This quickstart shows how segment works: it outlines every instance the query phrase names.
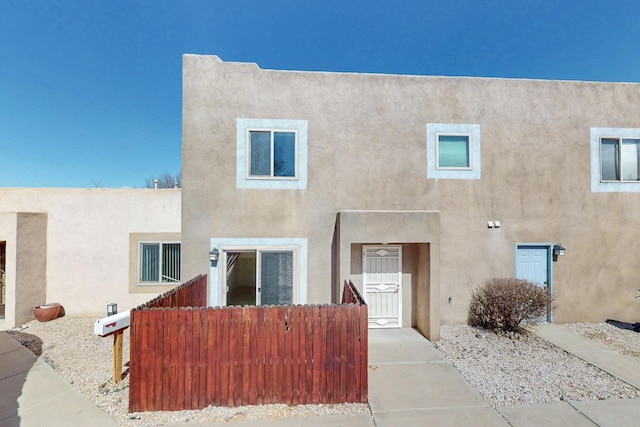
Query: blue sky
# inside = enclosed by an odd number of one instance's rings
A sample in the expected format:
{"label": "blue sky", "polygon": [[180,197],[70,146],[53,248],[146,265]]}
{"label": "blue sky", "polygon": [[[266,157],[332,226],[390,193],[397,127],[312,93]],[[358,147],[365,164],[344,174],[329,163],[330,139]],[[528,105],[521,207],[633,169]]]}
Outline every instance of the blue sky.
{"label": "blue sky", "polygon": [[181,171],[181,54],[216,54],[226,61],[256,62],[262,68],[376,73],[640,82],[640,1],[630,1],[418,0],[379,1],[375,0],[281,0],[177,1],[103,0],[0,0],[0,187],[144,187],[146,177]]}

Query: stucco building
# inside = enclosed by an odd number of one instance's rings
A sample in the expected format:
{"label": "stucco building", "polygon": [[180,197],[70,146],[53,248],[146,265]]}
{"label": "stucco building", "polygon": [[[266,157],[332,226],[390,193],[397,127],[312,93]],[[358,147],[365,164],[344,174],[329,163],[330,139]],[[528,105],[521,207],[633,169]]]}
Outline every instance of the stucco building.
{"label": "stucco building", "polygon": [[[531,279],[549,288],[557,304],[551,315],[555,322],[619,320],[638,320],[638,275],[640,180],[640,84],[477,78],[409,76],[263,70],[253,63],[225,63],[215,56],[185,55],[183,59],[183,131],[182,262],[184,278],[209,272],[211,305],[242,303],[327,303],[337,300],[342,281],[352,279],[369,300],[370,324],[377,327],[416,326],[430,338],[437,338],[440,323],[464,323],[472,287],[493,276],[517,276]],[[553,246],[562,245],[567,251],[554,262]]]}
{"label": "stucco building", "polygon": [[105,317],[107,304],[116,303],[122,312],[153,298],[180,283],[179,256],[180,228],[181,194],[180,189],[71,189],[49,188],[0,188],[0,268],[6,272],[0,302],[0,330],[5,330],[33,319],[32,307],[54,302],[62,304],[68,315]]}
{"label": "stucco building", "polygon": [[[338,301],[343,281],[352,279],[369,302],[370,327],[416,327],[429,338],[437,340],[441,323],[464,323],[472,288],[491,277],[513,276],[527,278],[547,288],[556,301],[548,317],[555,322],[638,320],[638,230],[640,221],[640,84],[388,75],[262,70],[256,64],[223,62],[216,56],[185,55],[183,59],[183,148],[182,189],[0,189],[0,268],[6,273],[0,313],[0,331],[32,319],[31,307],[48,302],[61,302],[68,314],[102,316],[108,303],[115,302],[125,311],[201,273],[209,274],[209,305],[302,303],[323,304]],[[564,256],[554,257],[554,246],[566,247]]]}

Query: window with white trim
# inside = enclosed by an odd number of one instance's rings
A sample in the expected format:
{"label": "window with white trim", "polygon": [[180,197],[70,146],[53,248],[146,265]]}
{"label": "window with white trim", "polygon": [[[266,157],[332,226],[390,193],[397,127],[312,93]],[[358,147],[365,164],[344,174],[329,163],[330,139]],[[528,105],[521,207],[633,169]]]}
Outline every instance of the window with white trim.
{"label": "window with white trim", "polygon": [[210,263],[210,280],[209,305],[213,306],[236,305],[292,304],[307,304],[307,265],[308,243],[306,238],[211,238],[210,250],[219,250],[219,259]]}
{"label": "window with white trim", "polygon": [[480,133],[480,124],[432,123],[428,123],[426,127],[427,159],[427,177],[437,179],[481,179]]}
{"label": "window with white trim", "polygon": [[593,192],[640,192],[640,140],[640,129],[632,128],[591,128],[591,186]]}
{"label": "window with white trim", "polygon": [[248,155],[247,176],[248,179],[263,179],[267,178],[280,179],[296,179],[297,175],[297,130],[281,130],[249,129],[247,137],[247,151]]}
{"label": "window with white trim", "polygon": [[181,244],[178,242],[141,242],[139,246],[139,274],[138,278],[140,284],[176,283],[180,282],[180,260]]}
{"label": "window with white trim", "polygon": [[267,119],[257,119],[237,118],[236,171],[236,188],[271,189],[306,189],[307,183],[307,120]]}

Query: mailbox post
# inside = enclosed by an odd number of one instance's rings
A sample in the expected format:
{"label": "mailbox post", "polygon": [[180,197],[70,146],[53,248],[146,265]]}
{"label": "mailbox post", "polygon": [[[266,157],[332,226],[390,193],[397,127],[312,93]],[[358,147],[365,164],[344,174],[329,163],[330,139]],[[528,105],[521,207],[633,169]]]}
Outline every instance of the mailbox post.
{"label": "mailbox post", "polygon": [[116,383],[120,382],[122,378],[122,364],[123,366],[122,358],[123,340],[123,336],[124,328],[115,332],[114,333],[114,343],[113,366],[113,382]]}
{"label": "mailbox post", "polygon": [[125,312],[119,313],[97,320],[94,326],[94,334],[104,337],[113,335],[114,339],[113,370],[113,382],[116,383],[120,382],[122,378],[122,358],[123,336],[124,330],[130,326],[130,311],[128,310]]}

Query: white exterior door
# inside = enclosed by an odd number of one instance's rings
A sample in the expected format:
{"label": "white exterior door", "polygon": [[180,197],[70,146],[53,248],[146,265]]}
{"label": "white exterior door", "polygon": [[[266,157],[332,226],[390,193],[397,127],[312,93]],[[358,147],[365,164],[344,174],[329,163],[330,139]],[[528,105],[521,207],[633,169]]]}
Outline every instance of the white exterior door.
{"label": "white exterior door", "polygon": [[401,246],[386,245],[382,246],[363,246],[363,287],[365,299],[368,306],[369,328],[398,328],[402,326],[401,319],[402,285]]}

